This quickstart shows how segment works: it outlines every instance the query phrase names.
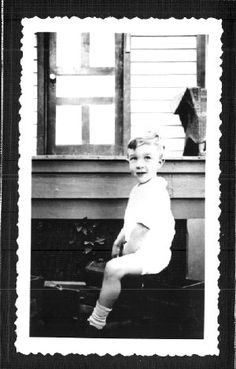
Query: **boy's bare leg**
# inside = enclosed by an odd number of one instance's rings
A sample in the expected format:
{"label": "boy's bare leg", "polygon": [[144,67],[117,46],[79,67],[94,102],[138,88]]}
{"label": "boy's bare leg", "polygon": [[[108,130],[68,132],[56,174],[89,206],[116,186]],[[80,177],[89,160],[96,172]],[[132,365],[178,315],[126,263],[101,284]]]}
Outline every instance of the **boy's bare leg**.
{"label": "boy's bare leg", "polygon": [[106,265],[103,280],[101,292],[98,300],[100,304],[109,308],[112,308],[113,304],[117,299],[121,291],[121,280],[124,276],[128,274],[139,275],[142,273],[142,267],[139,265],[137,265],[137,261],[135,255],[136,254],[129,254],[121,257],[110,260]]}
{"label": "boy's bare leg", "polygon": [[108,315],[111,310],[114,303],[117,299],[121,291],[121,278],[128,274],[139,275],[142,273],[142,268],[138,259],[135,254],[130,254],[121,257],[110,260],[106,265],[104,275],[102,287],[99,298],[92,314],[89,318],[90,325],[92,325],[98,329],[102,329],[106,323],[106,319]]}

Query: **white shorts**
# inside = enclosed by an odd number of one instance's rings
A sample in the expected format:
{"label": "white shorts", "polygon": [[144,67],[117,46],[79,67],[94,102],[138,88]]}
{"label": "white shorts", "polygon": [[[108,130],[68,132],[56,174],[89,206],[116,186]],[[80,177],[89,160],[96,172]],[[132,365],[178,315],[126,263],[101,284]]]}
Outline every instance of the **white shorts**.
{"label": "white shorts", "polygon": [[142,271],[142,274],[157,274],[167,267],[170,261],[171,257],[171,252],[169,248],[165,248],[162,253],[159,249],[158,252],[147,252],[150,251],[144,248],[141,248],[134,253],[128,254],[131,259],[131,255],[132,256],[134,264],[141,267]]}

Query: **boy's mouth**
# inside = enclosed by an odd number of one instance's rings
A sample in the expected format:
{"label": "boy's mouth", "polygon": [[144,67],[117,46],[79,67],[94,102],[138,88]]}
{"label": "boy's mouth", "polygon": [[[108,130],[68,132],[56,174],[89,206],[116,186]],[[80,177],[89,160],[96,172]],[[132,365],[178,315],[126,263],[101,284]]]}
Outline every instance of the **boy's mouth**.
{"label": "boy's mouth", "polygon": [[147,172],[136,172],[137,177],[138,176],[141,176],[147,174]]}

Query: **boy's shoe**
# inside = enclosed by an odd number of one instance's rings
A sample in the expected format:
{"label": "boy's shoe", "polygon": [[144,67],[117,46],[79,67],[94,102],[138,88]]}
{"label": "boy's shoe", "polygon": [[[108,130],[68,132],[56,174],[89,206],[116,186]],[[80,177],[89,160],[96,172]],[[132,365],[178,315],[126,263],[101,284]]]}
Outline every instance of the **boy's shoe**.
{"label": "boy's shoe", "polygon": [[86,327],[84,333],[85,334],[85,338],[102,338],[103,336],[103,329],[98,329],[88,323],[87,322]]}
{"label": "boy's shoe", "polygon": [[121,336],[123,331],[124,332],[128,330],[126,329],[129,329],[132,322],[129,320],[122,322],[109,322],[105,325],[103,329],[98,329],[93,326],[88,323],[90,322],[86,322],[86,324],[84,332],[84,337],[87,338],[117,338]]}

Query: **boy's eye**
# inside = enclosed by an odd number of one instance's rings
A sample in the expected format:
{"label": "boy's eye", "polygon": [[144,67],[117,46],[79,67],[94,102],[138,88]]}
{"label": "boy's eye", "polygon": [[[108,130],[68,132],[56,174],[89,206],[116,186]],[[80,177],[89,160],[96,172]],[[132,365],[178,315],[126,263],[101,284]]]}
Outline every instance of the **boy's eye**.
{"label": "boy's eye", "polygon": [[151,158],[151,156],[150,155],[146,155],[144,158],[146,159],[144,160],[150,160]]}
{"label": "boy's eye", "polygon": [[130,157],[129,159],[130,161],[134,161],[138,159],[135,157]]}

